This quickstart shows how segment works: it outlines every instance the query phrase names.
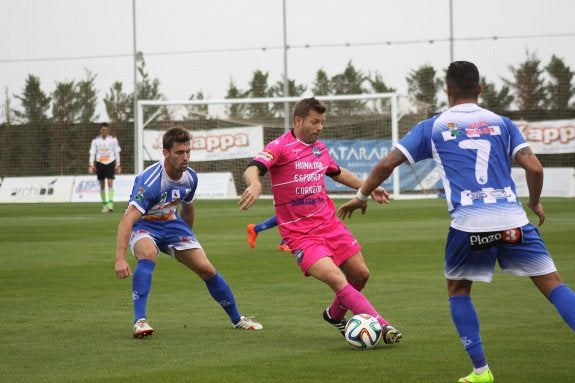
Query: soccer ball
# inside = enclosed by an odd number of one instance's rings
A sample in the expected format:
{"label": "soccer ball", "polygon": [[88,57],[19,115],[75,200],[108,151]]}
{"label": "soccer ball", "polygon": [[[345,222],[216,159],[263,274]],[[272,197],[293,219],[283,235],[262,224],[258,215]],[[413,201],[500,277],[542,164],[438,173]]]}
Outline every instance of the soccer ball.
{"label": "soccer ball", "polygon": [[382,337],[382,328],[377,319],[370,315],[366,314],[357,314],[348,320],[345,330],[345,338],[348,343],[355,348],[364,349],[373,348],[378,344]]}

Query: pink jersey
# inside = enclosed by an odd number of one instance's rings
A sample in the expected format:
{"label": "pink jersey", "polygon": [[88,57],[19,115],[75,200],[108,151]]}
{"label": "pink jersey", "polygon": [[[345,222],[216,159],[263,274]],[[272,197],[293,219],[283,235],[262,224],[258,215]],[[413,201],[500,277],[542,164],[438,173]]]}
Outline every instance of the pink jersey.
{"label": "pink jersey", "polygon": [[261,163],[267,168],[270,174],[274,202],[280,233],[285,240],[294,235],[316,234],[328,229],[337,221],[334,202],[327,196],[324,175],[338,175],[340,171],[339,167],[330,155],[325,145],[320,141],[310,144],[306,144],[298,140],[291,131],[271,142],[258,154],[254,157],[254,161]]}

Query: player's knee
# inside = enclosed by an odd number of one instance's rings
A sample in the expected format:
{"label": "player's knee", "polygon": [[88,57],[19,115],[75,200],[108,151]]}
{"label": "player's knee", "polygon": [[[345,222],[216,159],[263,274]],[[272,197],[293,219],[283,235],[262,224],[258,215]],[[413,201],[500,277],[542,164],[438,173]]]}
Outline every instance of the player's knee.
{"label": "player's knee", "polygon": [[159,254],[158,249],[155,244],[153,240],[149,237],[144,236],[136,239],[136,241],[133,245],[133,250],[134,254],[137,259],[147,259],[155,262]]}
{"label": "player's knee", "polygon": [[362,270],[361,270],[355,275],[354,276],[352,280],[355,284],[360,285],[365,285],[369,279],[370,275],[370,271],[366,268]]}
{"label": "player's knee", "polygon": [[138,260],[145,259],[155,262],[157,257],[157,251],[154,250],[156,249],[141,249],[137,251],[136,257]]}
{"label": "player's knee", "polygon": [[470,295],[471,291],[472,281],[464,280],[456,280],[448,279],[447,284],[448,296],[457,296]]}
{"label": "player's knee", "polygon": [[370,275],[370,271],[365,264],[361,265],[356,265],[355,267],[346,269],[345,271],[346,277],[351,284],[361,286],[365,285],[369,279]]}
{"label": "player's knee", "polygon": [[211,265],[207,265],[200,267],[195,270],[196,274],[204,281],[209,279],[216,275],[216,271],[215,268]]}

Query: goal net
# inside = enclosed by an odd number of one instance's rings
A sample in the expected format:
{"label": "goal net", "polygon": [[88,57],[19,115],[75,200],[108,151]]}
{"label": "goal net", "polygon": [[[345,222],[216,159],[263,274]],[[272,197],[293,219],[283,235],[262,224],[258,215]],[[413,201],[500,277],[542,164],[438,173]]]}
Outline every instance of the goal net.
{"label": "goal net", "polygon": [[[192,133],[192,150],[190,164],[200,175],[222,175],[221,179],[228,179],[239,195],[245,187],[242,174],[255,155],[269,142],[291,128],[293,108],[301,97],[259,98],[172,101],[138,100],[137,125],[134,143],[135,153],[135,172],[139,172],[152,163],[162,159],[162,135],[165,130],[173,126],[183,126]],[[364,180],[375,163],[387,155],[397,140],[409,130],[414,123],[425,116],[411,105],[400,107],[400,101],[396,93],[330,96],[316,96],[327,106],[326,123],[320,138],[329,149],[331,155],[339,165],[353,172]],[[396,198],[411,196],[437,196],[441,191],[441,183],[433,162],[429,160],[413,165],[402,164],[383,185]],[[333,196],[349,196],[356,191],[331,180],[328,176],[326,183],[328,193]],[[268,175],[263,178],[263,195],[272,196]]]}

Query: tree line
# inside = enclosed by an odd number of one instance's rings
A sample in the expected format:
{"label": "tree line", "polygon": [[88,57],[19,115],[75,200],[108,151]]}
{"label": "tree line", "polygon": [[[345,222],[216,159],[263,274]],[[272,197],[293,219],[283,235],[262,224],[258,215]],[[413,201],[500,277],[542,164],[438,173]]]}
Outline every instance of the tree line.
{"label": "tree line", "polygon": [[[502,78],[504,84],[498,88],[494,82],[482,77],[483,92],[480,97],[481,105],[498,113],[507,114],[515,110],[523,112],[522,118],[533,116],[573,117],[575,106],[571,101],[575,94],[573,79],[575,72],[559,57],[554,54],[546,65],[534,54],[527,52],[525,60],[517,65],[509,65],[510,79]],[[86,69],[85,79],[57,82],[54,90],[49,95],[42,90],[40,78],[32,74],[27,75],[22,93],[13,96],[20,102],[20,108],[14,108],[7,89],[4,106],[5,125],[24,124],[40,126],[50,123],[82,123],[95,122],[100,118],[96,113],[98,100],[95,83],[96,75]],[[331,76],[320,68],[310,89],[314,95],[338,95],[395,92],[396,90],[386,84],[379,71],[366,73],[357,69],[350,60],[343,71]],[[444,89],[444,73],[438,73],[431,65],[423,65],[409,71],[406,79],[409,99],[426,105],[430,114],[446,106],[442,96]],[[258,69],[254,71],[252,78],[245,89],[240,88],[231,80],[225,98],[285,97],[283,80],[271,83],[268,73]],[[133,106],[134,102],[133,93],[127,92],[122,82],[116,81],[109,88],[103,99],[109,122],[120,123],[133,121],[134,114]],[[136,57],[138,77],[137,88],[137,99],[156,100],[166,99],[160,89],[160,80],[149,76],[143,53],[139,52]],[[278,117],[283,116],[283,108],[278,104],[232,104],[226,109],[229,118]],[[289,78],[287,96],[299,96],[308,90],[308,86]],[[330,115],[353,115],[355,110],[362,107],[358,104],[347,103],[334,110],[330,109]],[[190,106],[188,118],[193,119],[199,116],[207,116],[207,106]],[[172,118],[169,108],[160,109],[160,119],[169,122]],[[189,100],[201,100],[205,98],[201,90],[190,95]],[[149,115],[155,111],[146,111]]]}

